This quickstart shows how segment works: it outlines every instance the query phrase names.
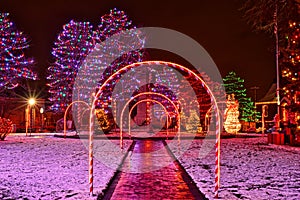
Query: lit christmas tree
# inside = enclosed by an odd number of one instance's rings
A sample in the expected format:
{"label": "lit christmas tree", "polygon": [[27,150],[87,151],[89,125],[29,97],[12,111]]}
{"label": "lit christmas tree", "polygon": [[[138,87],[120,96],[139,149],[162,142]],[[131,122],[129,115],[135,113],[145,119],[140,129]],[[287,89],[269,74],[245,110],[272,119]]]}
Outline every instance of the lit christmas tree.
{"label": "lit christmas tree", "polygon": [[181,130],[185,130],[183,131],[187,130],[186,125],[187,127],[187,123],[188,117],[187,117],[185,112],[183,111],[181,111],[180,114],[180,122]]}
{"label": "lit christmas tree", "polygon": [[229,95],[234,94],[239,103],[239,109],[240,115],[239,119],[248,122],[255,121],[255,115],[256,117],[260,116],[259,113],[255,113],[255,106],[251,99],[246,97],[246,89],[244,86],[244,80],[237,76],[238,75],[234,72],[229,72],[229,74],[224,78],[223,79],[225,89],[227,94]]}
{"label": "lit christmas tree", "polygon": [[[210,96],[206,90],[202,85],[203,84],[199,84],[199,81],[194,78],[191,74],[186,74],[185,76],[186,80],[188,80],[191,86],[195,92],[196,93],[197,101],[192,100],[188,100],[188,110],[194,110],[196,105],[199,109],[197,112],[199,113],[200,121],[201,121],[203,125],[205,125],[205,120],[207,120],[207,116],[211,114],[211,109],[210,109],[212,105]],[[218,94],[223,90],[219,89],[220,84],[216,82],[213,82],[207,74],[203,72],[200,74],[196,71],[194,69],[194,73],[195,73],[202,77],[202,78],[214,93],[214,96],[220,96],[220,94]],[[204,126],[204,129],[205,129],[209,128],[206,126]],[[186,115],[189,115],[188,111],[187,111]],[[187,97],[189,96],[187,93]],[[224,94],[221,95],[224,96]]]}
{"label": "lit christmas tree", "polygon": [[200,133],[202,130],[200,122],[200,119],[198,115],[196,110],[191,110],[190,113],[190,115],[187,120],[186,125],[186,130],[191,133]]}
{"label": "lit christmas tree", "polygon": [[[94,33],[94,38],[96,43],[107,42],[108,38],[123,31],[133,30],[131,36],[129,37],[136,38],[137,33],[134,31],[136,28],[132,22],[124,12],[115,8],[110,10],[110,13],[102,16],[100,20],[100,23],[97,29]],[[130,39],[124,43],[120,44],[116,43],[110,45],[114,47],[109,47],[105,51],[102,59],[101,60],[103,66],[106,66],[105,70],[98,84],[101,85],[114,73],[120,68],[133,63],[139,62],[144,60],[145,54],[144,50],[135,50],[128,53],[121,55],[123,56],[114,55],[115,52],[111,50],[117,47],[114,45],[130,45],[133,47],[137,46],[133,40],[131,43]],[[119,77],[116,77],[117,79],[113,81],[110,86],[104,91],[101,97],[97,106],[99,108],[103,108],[106,113],[110,112],[112,91],[115,85],[119,80],[118,79]],[[105,57],[118,57],[118,58],[111,63],[107,63]],[[127,91],[133,91],[136,87],[137,84],[132,83],[131,85],[126,85],[128,86]],[[131,81],[136,82],[140,81],[137,73],[137,77],[132,77]],[[141,38],[138,42],[143,45],[137,45],[139,46],[143,46],[144,38]],[[121,43],[124,40],[120,39]],[[122,46],[119,47],[122,49]],[[122,98],[122,95],[119,96]]]}
{"label": "lit christmas tree", "polygon": [[47,78],[49,81],[48,86],[50,87],[49,92],[51,96],[49,99],[52,103],[51,110],[58,112],[63,112],[66,108],[72,101],[72,93],[73,87],[78,70],[84,60],[93,47],[92,27],[89,22],[76,22],[72,20],[69,23],[63,26],[63,31],[59,34],[52,51],[55,61],[48,69],[50,74]]}
{"label": "lit christmas tree", "polygon": [[289,31],[286,36],[286,41],[285,48],[282,49],[280,62],[282,67],[282,75],[283,95],[291,100],[291,107],[293,112],[297,111],[300,112],[300,56],[300,23],[294,22],[289,22]]}
{"label": "lit christmas tree", "polygon": [[34,60],[31,58],[26,58],[24,52],[29,46],[28,40],[26,36],[22,32],[17,30],[14,24],[10,21],[8,13],[0,13],[0,92],[2,94],[8,90],[14,89],[19,86],[24,87],[24,80],[28,79],[35,80],[37,79],[37,75],[32,71],[34,64]]}
{"label": "lit christmas tree", "polygon": [[[98,83],[98,86],[102,84],[115,72],[122,66],[137,62],[142,60],[143,52],[138,51],[134,51],[127,54],[124,54],[111,63],[109,60],[118,54],[111,50],[123,48],[125,44],[120,44],[116,39],[111,42],[108,38],[117,33],[123,30],[135,29],[135,28],[124,13],[125,12],[114,9],[108,14],[101,17],[100,24],[94,32],[89,22],[76,22],[72,20],[69,24],[64,25],[63,30],[59,35],[52,52],[55,59],[55,61],[48,69],[50,75],[47,77],[49,81],[48,86],[50,87],[49,92],[51,96],[49,99],[52,103],[51,109],[57,112],[64,112],[67,106],[75,99],[90,102],[92,96],[88,93],[97,87],[91,89],[89,83]],[[75,84],[76,77],[82,64],[83,64],[89,53],[91,53],[97,43],[106,42],[110,44],[103,44],[104,49],[101,55],[101,59],[94,60],[91,62],[97,62],[96,64],[92,63],[90,67],[86,69],[87,71],[80,70],[84,78],[84,84],[80,84],[82,80],[80,80]],[[111,116],[111,97],[114,87],[118,80],[113,80],[105,89],[101,96],[98,100],[97,109],[103,109],[106,116]],[[77,113],[77,122],[81,121],[80,117],[83,111],[82,109],[78,108]],[[133,43],[128,42],[127,45],[131,45],[134,46]],[[75,94],[73,94],[74,85],[75,87]],[[132,35],[136,34],[133,30]],[[102,74],[98,74],[99,70]],[[145,41],[141,40],[142,44]]]}

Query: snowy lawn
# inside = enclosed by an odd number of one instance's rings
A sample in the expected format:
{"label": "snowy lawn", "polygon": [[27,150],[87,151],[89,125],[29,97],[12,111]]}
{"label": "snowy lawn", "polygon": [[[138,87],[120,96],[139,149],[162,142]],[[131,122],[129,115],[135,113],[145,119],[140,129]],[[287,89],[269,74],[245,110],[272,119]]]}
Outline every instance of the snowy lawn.
{"label": "snowy lawn", "polygon": [[[300,148],[298,147],[271,145],[267,144],[267,137],[258,137],[256,138],[243,138],[221,139],[221,181],[220,198],[228,200],[238,199],[277,200],[275,199],[300,200]],[[194,140],[186,152],[179,159],[181,163],[194,180],[200,189],[209,199],[213,199],[215,163],[214,149],[205,157],[199,159],[199,150],[203,144],[203,140]]]}
{"label": "snowy lawn", "polygon": [[[57,138],[49,136],[36,137],[8,136],[5,141],[0,141],[0,199],[69,199],[96,199],[96,197],[90,198],[88,193],[89,189],[88,180],[88,151],[86,147],[88,140],[70,139]],[[126,150],[120,151],[119,145],[119,141],[111,141],[95,140],[94,178],[94,194],[101,193],[115,172]],[[131,140],[125,143],[125,149],[129,147]]]}

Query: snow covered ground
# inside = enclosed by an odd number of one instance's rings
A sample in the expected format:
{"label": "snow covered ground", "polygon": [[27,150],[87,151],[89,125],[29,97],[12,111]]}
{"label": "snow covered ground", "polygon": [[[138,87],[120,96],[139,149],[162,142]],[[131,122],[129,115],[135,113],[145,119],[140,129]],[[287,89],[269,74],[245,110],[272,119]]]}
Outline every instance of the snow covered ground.
{"label": "snow covered ground", "polygon": [[[88,151],[86,147],[87,140],[57,138],[45,135],[40,137],[8,136],[5,141],[0,141],[0,199],[43,199],[47,200],[58,199],[96,199],[96,197],[90,198],[88,193],[89,189],[88,180]],[[100,193],[104,189],[116,170],[123,156],[124,151],[120,151],[119,145],[119,141],[105,141],[95,140],[94,178],[94,194]],[[131,142],[125,142],[125,148],[128,148]]]}
{"label": "snow covered ground", "polygon": [[[267,144],[267,137],[259,137],[255,138],[243,138],[221,139],[221,181],[220,198],[228,200],[238,199],[277,200],[275,199],[300,200],[300,148],[298,147],[273,145]],[[215,164],[214,149],[205,157],[199,159],[199,150],[202,146],[202,140],[194,140],[189,148],[179,160],[194,180],[200,189],[209,199],[213,199]]]}
{"label": "snow covered ground", "polygon": [[[50,135],[35,136],[27,137],[21,135],[7,136],[6,141],[0,141],[0,199],[52,199],[96,199],[96,197],[90,198],[88,194],[88,159],[87,140],[57,138]],[[266,137],[244,138],[221,139],[221,182],[220,197],[227,200],[240,199],[274,200],[279,199],[295,200],[300,198],[300,147],[270,145],[266,143]],[[213,196],[215,160],[214,155],[214,149],[205,157],[199,157],[199,151],[203,145],[203,140],[194,140],[179,160],[195,181],[200,189],[211,200]],[[120,151],[119,141],[95,140],[94,187],[95,194],[101,193],[113,175],[126,150]],[[129,147],[132,141],[125,141],[125,150]],[[178,143],[174,140],[175,148]],[[184,144],[184,139],[179,143]]]}

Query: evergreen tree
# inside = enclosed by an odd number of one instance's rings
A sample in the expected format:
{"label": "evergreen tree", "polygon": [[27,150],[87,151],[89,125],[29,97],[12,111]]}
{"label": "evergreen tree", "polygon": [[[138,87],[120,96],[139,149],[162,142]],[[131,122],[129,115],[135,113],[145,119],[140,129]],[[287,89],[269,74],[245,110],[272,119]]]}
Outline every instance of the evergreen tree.
{"label": "evergreen tree", "polygon": [[[143,46],[144,41],[144,37],[141,37],[140,41],[133,39],[132,40],[128,39],[125,44],[120,42],[125,42],[124,39],[120,38],[120,41],[112,41],[111,45],[106,44],[108,49],[104,49],[104,55],[102,55],[101,61],[103,66],[106,66],[104,73],[99,81],[99,86],[103,83],[114,73],[120,68],[133,63],[142,61],[145,55],[143,50],[135,50],[125,54],[119,57],[111,63],[108,63],[106,58],[117,57],[114,53],[114,48],[123,49],[125,45],[130,45],[125,48],[130,47]],[[96,43],[107,42],[108,38],[123,31],[133,30],[131,37],[136,38],[137,34],[134,30],[136,29],[132,22],[124,12],[115,8],[111,9],[109,13],[102,16],[99,24],[97,28],[94,33],[94,38]],[[111,88],[113,88],[117,81],[112,81],[111,85],[105,92],[104,90],[102,95],[101,100],[97,106],[107,111],[109,110],[107,106],[111,104],[111,98],[112,92]],[[132,77],[133,81],[140,82],[136,77]],[[136,84],[132,84],[133,89]],[[137,45],[136,42],[137,42],[142,45]],[[120,47],[116,46],[120,44]],[[132,89],[131,87],[127,89]]]}
{"label": "evergreen tree", "polygon": [[180,114],[180,122],[181,130],[187,130],[186,126],[187,122],[187,118],[189,117],[187,117],[185,112],[183,111],[181,111]]}
{"label": "evergreen tree", "polygon": [[37,75],[32,71],[34,64],[33,58],[26,58],[24,53],[29,46],[28,40],[26,36],[22,32],[18,30],[10,19],[8,13],[0,13],[0,92],[2,95],[9,90],[13,89],[19,86],[25,87],[24,80],[28,79],[35,80],[37,79]]}
{"label": "evergreen tree", "polygon": [[[299,21],[300,5],[300,1],[298,0],[245,0],[242,9],[245,13],[245,17],[247,22],[257,31],[263,31],[267,33],[271,36],[275,36],[276,46],[275,51],[276,59],[284,54],[288,57],[292,58],[295,57],[287,52],[290,52],[285,50],[289,48],[286,43],[297,38],[292,39],[293,37],[288,38],[285,36],[291,36],[290,33],[293,28],[286,26],[292,21],[296,26]],[[284,85],[284,95],[291,99],[291,95],[295,94],[294,86],[300,86],[296,82],[292,83],[290,81],[292,76],[298,76],[298,72],[294,73],[289,66],[291,63],[285,61],[289,59],[279,59],[278,67],[282,70],[283,82],[280,81],[280,86],[282,89],[282,84]],[[282,65],[284,69],[282,69]],[[287,74],[292,73],[289,75]]]}
{"label": "evergreen tree", "polygon": [[290,99],[292,105],[293,111],[300,111],[299,107],[300,91],[300,39],[300,21],[296,22],[289,22],[289,31],[286,35],[286,39],[285,48],[282,49],[281,57],[280,60],[282,64],[282,75],[283,95]]}
{"label": "evergreen tree", "polygon": [[93,47],[92,27],[89,22],[77,22],[73,20],[63,26],[63,30],[58,36],[57,40],[54,44],[52,54],[54,57],[55,61],[48,69],[50,74],[47,78],[49,81],[48,86],[50,87],[49,92],[51,96],[49,99],[52,103],[51,110],[58,112],[63,112],[66,108],[72,101],[72,93],[73,87],[78,70],[84,60]]}
{"label": "evergreen tree", "polygon": [[187,120],[186,125],[186,129],[188,132],[195,133],[200,133],[202,130],[200,122],[200,119],[198,115],[196,110],[191,110],[190,113],[190,115]]}
{"label": "evergreen tree", "polygon": [[238,77],[236,73],[232,71],[233,72],[229,72],[223,80],[226,93],[228,95],[234,94],[239,103],[239,109],[240,115],[239,119],[245,121],[249,122],[250,121],[255,121],[255,116],[259,117],[259,113],[255,113],[255,106],[253,102],[252,103],[251,98],[248,98],[246,94],[246,89],[244,86],[244,79]]}

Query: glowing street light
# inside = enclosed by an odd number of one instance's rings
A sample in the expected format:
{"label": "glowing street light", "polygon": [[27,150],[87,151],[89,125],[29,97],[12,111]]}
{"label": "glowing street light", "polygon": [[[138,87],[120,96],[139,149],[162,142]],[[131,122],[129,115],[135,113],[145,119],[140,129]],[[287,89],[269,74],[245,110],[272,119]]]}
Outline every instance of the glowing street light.
{"label": "glowing street light", "polygon": [[35,98],[32,98],[28,99],[26,111],[26,137],[28,134],[28,127],[30,123],[30,133],[32,130],[32,122],[30,112],[31,114],[31,107],[35,105],[36,103],[36,102]]}
{"label": "glowing street light", "polygon": [[36,101],[35,98],[30,98],[28,101],[28,105],[32,106],[35,105]]}
{"label": "glowing street light", "polygon": [[43,131],[44,121],[44,108],[42,107],[40,108],[41,120],[41,131]]}

